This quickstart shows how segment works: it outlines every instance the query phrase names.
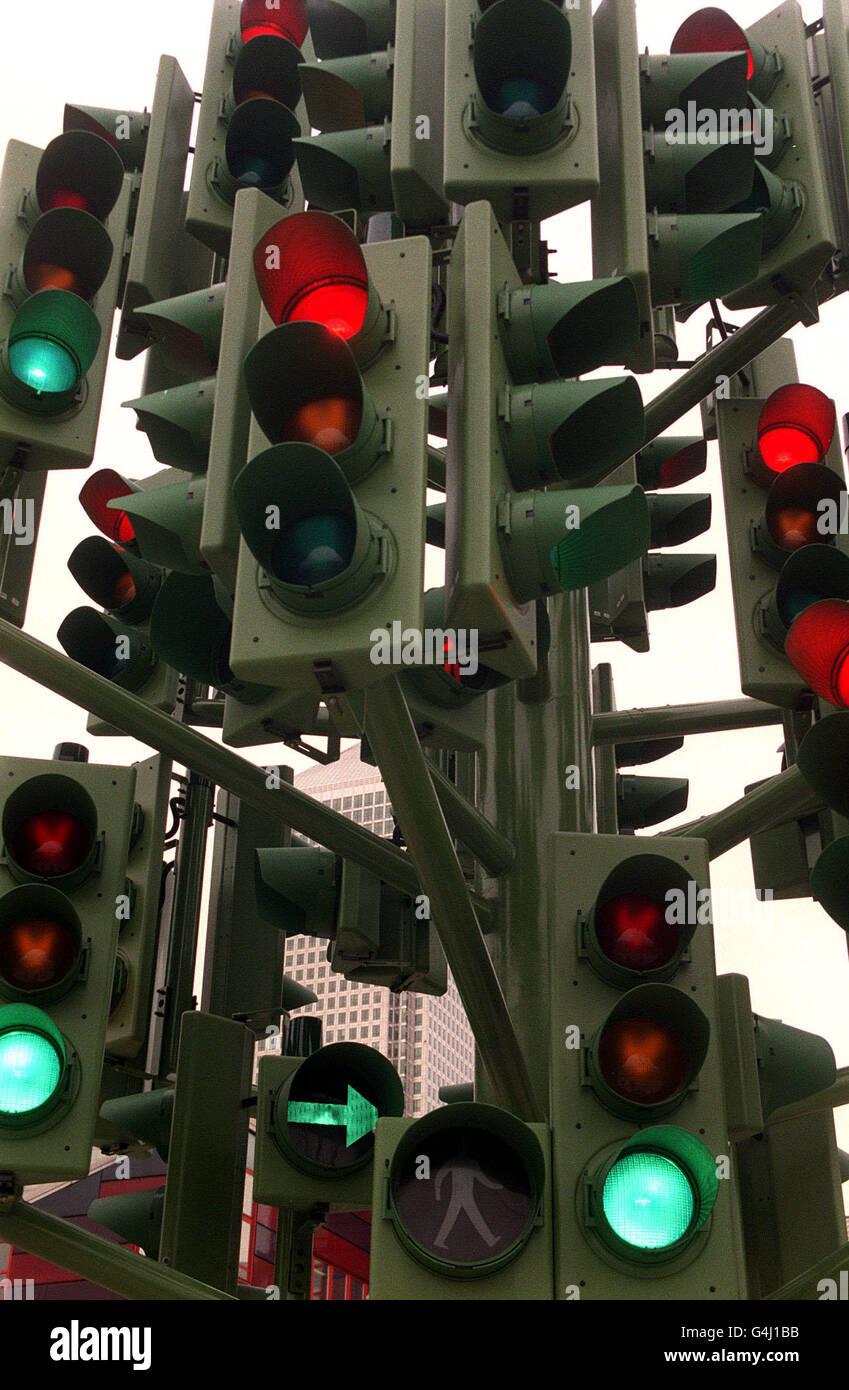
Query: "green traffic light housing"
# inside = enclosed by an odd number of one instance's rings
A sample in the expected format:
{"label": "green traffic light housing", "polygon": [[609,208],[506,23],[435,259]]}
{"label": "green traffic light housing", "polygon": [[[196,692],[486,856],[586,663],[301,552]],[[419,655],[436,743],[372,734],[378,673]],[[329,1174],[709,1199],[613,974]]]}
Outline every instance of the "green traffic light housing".
{"label": "green traffic light housing", "polygon": [[216,378],[210,378],[177,386],[136,399],[122,402],[123,407],[135,409],[137,416],[137,429],[147,435],[155,458],[161,463],[188,471],[204,471],[208,464],[214,412]]}
{"label": "green traffic light housing", "polygon": [[635,377],[545,383],[506,391],[501,401],[501,429],[511,480],[516,487],[542,487],[564,481],[578,487],[596,483],[637,451],[645,436],[643,401]]}
{"label": "green traffic light housing", "polygon": [[320,323],[296,322],[283,325],[260,339],[247,356],[243,369],[253,412],[270,442],[309,444],[332,456],[350,483],[355,484],[365,478],[388,447],[385,423],[379,419],[354,357],[345,340]]}
{"label": "green traffic light housing", "polygon": [[120,617],[129,624],[143,623],[149,616],[156,596],[162,586],[163,574],[161,570],[99,536],[85,538],[74,550],[68,560],[68,569],[88,598],[111,614]]}
{"label": "green traffic light housing", "polygon": [[[150,121],[150,112],[126,112],[121,110],[66,104],[64,109],[63,132],[81,131],[98,136],[113,148],[120,158],[125,170],[132,172],[143,169]],[[117,133],[120,129],[122,139],[118,140]]]}
{"label": "green traffic light housing", "polygon": [[660,1125],[642,1130],[630,1140],[604,1156],[592,1172],[581,1180],[577,1196],[578,1221],[591,1244],[620,1267],[667,1273],[671,1261],[689,1262],[699,1253],[707,1233],[705,1228],[719,1192],[715,1158],[696,1136],[674,1126]]}
{"label": "green traffic light housing", "polygon": [[834,1053],[829,1043],[821,1037],[792,1027],[777,1020],[767,1019],[754,1015],[755,1045],[758,1062],[758,1078],[761,1094],[764,1119],[782,1107],[807,1098],[834,1085],[837,1075]]}
{"label": "green traffic light housing", "polygon": [[651,532],[650,545],[651,549],[678,546],[704,533],[710,527],[712,514],[712,499],[710,494],[687,494],[674,496],[648,496]]}
{"label": "green traffic light housing", "polygon": [[88,1208],[88,1219],[118,1235],[124,1240],[141,1248],[147,1257],[156,1260],[159,1254],[165,1201],[165,1184],[159,1187],[121,1195],[96,1199]]}
{"label": "green traffic light housing", "polygon": [[677,436],[660,436],[640,450],[636,457],[637,481],[647,492],[657,489],[674,488],[703,474],[707,465],[707,443],[703,437]]}
{"label": "green traffic light housing", "polygon": [[338,868],[336,856],[330,851],[298,845],[293,847],[260,849],[256,851],[255,876],[257,911],[262,919],[280,930],[287,936],[304,934],[329,938],[333,935],[338,895]]}
{"label": "green traffic light housing", "polygon": [[101,1117],[120,1132],[125,1133],[155,1149],[165,1163],[168,1159],[175,1095],[174,1088],[157,1088],[150,1091],[115,1097],[104,1102],[100,1108]]}
{"label": "green traffic light housing", "polygon": [[232,488],[239,524],[246,546],[265,572],[265,581],[276,599],[292,612],[313,616],[339,611],[359,601],[388,571],[391,548],[390,536],[377,519],[370,519],[359,505],[342,470],[333,458],[311,444],[284,444],[259,454],[238,476]]}
{"label": "green traffic light housing", "polygon": [[474,72],[478,90],[468,117],[469,128],[489,147],[507,154],[536,154],[550,149],[575,130],[575,119],[567,87],[572,61],[572,37],[568,16],[551,0],[498,0],[484,9],[474,28]]}
{"label": "green traffic light housing", "polygon": [[651,612],[690,605],[715,589],[717,576],[717,560],[715,555],[690,554],[670,555],[652,553],[645,557],[642,563],[643,592],[646,611]]}
{"label": "green traffic light housing", "polygon": [[235,677],[229,665],[229,657],[232,632],[232,605],[219,581],[211,575],[187,575],[175,571],[166,577],[153,603],[149,629],[150,643],[158,658],[173,669],[203,685],[210,686],[243,703],[256,703],[273,693],[270,687],[246,684]]}
{"label": "green traffic light housing", "polygon": [[213,376],[217,368],[223,326],[226,282],[206,289],[139,307],[135,313],[149,325],[151,338],[159,344],[165,364],[172,373],[184,374],[193,381]]}
{"label": "green traffic light housing", "polygon": [[782,74],[782,61],[779,53],[767,50],[728,14],[717,7],[705,7],[688,16],[676,33],[671,45],[671,53],[675,55],[687,54],[745,53],[747,60],[745,75],[748,87],[761,101],[767,101]]}
{"label": "green traffic light housing", "polygon": [[651,211],[648,220],[649,257],[651,273],[652,303],[656,306],[680,304],[696,307],[711,299],[724,297],[740,286],[750,283],[757,275],[761,260],[763,236],[763,220],[759,213],[691,215],[683,218]]}
{"label": "green traffic light housing", "polygon": [[[667,128],[670,110],[689,111],[689,102],[695,102],[697,110],[714,109],[742,111],[748,106],[747,61],[745,52],[718,52],[702,54],[687,53],[664,55],[643,54],[640,58],[640,92],[643,121],[646,127]],[[700,145],[704,151],[707,139]]]}
{"label": "green traffic light housing", "polygon": [[149,641],[138,631],[128,624],[88,607],[79,607],[68,614],[58,629],[57,636],[62,648],[70,658],[97,674],[131,691],[138,691],[144,686],[157,662]]}
{"label": "green traffic light housing", "polygon": [[394,54],[390,46],[384,51],[325,61],[318,64],[304,63],[299,68],[303,94],[311,126],[323,134],[350,130],[357,130],[381,123],[392,112]]}
{"label": "green traffic light housing", "polygon": [[503,558],[511,593],[521,604],[551,594],[574,591],[613,574],[647,553],[650,531],[648,504],[642,489],[637,486],[510,494],[504,499],[500,520]]}
{"label": "green traffic light housing", "polygon": [[617,820],[620,833],[629,833],[659,824],[686,811],[689,798],[689,779],[652,777],[620,776],[617,780]]}
{"label": "green traffic light housing", "polygon": [[735,205],[734,211],[742,213],[759,212],[763,219],[763,253],[767,253],[783,241],[803,214],[805,205],[803,188],[798,182],[785,182],[761,163],[756,161],[754,185],[749,195]]}
{"label": "green traffic light housing", "polygon": [[89,213],[74,207],[57,207],[38,218],[28,238],[18,268],[13,273],[10,289],[11,297],[18,303],[29,295],[51,288],[72,293],[89,302],[94,298],[107,276],[114,252],[112,241],[105,226]]}
{"label": "green traffic light housing", "polygon": [[665,984],[646,984],[635,987],[622,996],[595,1033],[585,1051],[587,1080],[602,1105],[616,1116],[638,1124],[665,1117],[680,1106],[705,1062],[710,1035],[710,1026],[703,1012],[684,991]]}
{"label": "green traffic light housing", "polygon": [[111,499],[107,509],[129,520],[142,556],[151,563],[187,574],[206,574],[209,568],[201,557],[199,548],[206,488],[206,478],[197,477]]}
{"label": "green traffic light housing", "polygon": [[624,276],[594,281],[524,287],[519,290],[505,290],[498,298],[499,329],[503,348],[513,381],[520,385],[574,377],[606,365],[623,363],[640,344],[640,313],[634,284]]}
{"label": "green traffic light housing", "polygon": [[461,669],[454,643],[445,627],[445,588],[435,588],[426,591],[424,599],[424,628],[430,632],[446,634],[443,644],[445,661],[436,664],[412,668],[404,672],[404,680],[425,699],[444,709],[458,709],[468,705],[489,691],[509,683],[510,678],[480,663],[476,672],[467,672]]}
{"label": "green traffic light housing", "polygon": [[384,47],[393,41],[395,33],[395,0],[306,0],[306,10],[315,52],[319,59],[336,59],[357,54],[366,54]]}
{"label": "green traffic light housing", "polygon": [[394,198],[390,163],[391,123],[387,118],[383,123],[356,130],[348,129],[335,133],[294,140],[294,147],[304,194],[311,208],[332,212],[353,208],[363,217],[394,210]]}

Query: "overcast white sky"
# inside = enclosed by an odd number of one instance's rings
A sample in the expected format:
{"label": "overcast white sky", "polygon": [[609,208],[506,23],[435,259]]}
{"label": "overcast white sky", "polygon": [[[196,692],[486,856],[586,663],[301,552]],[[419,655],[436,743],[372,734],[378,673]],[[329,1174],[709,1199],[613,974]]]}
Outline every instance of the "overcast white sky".
{"label": "overcast white sky", "polygon": [[[0,151],[11,137],[42,146],[61,131],[64,101],[139,111],[150,104],[160,53],[175,54],[196,91],[203,79],[211,4],[206,0],[147,0],[139,7],[110,0],[40,0],[37,5],[4,5],[4,39],[0,54]],[[849,1065],[849,961],[845,934],[810,900],[759,907],[752,892],[733,915],[718,913],[715,927],[719,969],[749,975],[755,1010],[829,1037],[840,1065]],[[714,529],[686,548],[717,553],[720,576],[715,594],[677,612],[652,616],[652,654],[640,657],[615,644],[595,649],[596,660],[613,661],[619,708],[738,698],[740,691],[718,462],[712,445],[707,479],[694,482],[689,488],[714,492]],[[716,810],[741,796],[744,786],[779,771],[780,728],[688,739],[682,752],[646,771],[690,778],[690,805],[685,820]],[[87,601],[66,570],[67,556],[91,530],[76,498],[86,474],[71,471],[50,476],[26,630],[56,647],[55,631],[66,612]],[[30,682],[0,667],[0,705],[4,720],[3,752],[47,758],[59,740],[85,740],[85,714]],[[135,430],[135,414],[118,406],[140,392],[141,367],[111,358],[95,467],[111,467],[133,478],[158,470],[145,436]],[[824,309],[820,326],[793,332],[801,377],[836,398],[839,417],[849,408],[844,382],[849,303],[842,299]],[[548,236],[558,252],[551,266],[561,281],[591,278],[589,212],[582,208],[548,226]],[[641,46],[665,53],[677,28],[698,3],[638,2]],[[713,863],[714,888],[752,891],[751,858],[745,845]],[[94,761],[131,762],[148,754],[129,740],[88,740]],[[689,359],[704,349],[704,312],[680,333],[681,354]],[[737,0],[729,8],[741,25],[751,24],[771,7],[766,0]],[[261,749],[252,755],[257,762],[304,763],[286,750]],[[640,381],[646,401],[667,386],[669,373]],[[701,433],[698,411],[675,426],[675,432]],[[837,1113],[842,1145],[849,1150],[849,1109]],[[821,13],[813,3],[804,4],[808,22]]]}

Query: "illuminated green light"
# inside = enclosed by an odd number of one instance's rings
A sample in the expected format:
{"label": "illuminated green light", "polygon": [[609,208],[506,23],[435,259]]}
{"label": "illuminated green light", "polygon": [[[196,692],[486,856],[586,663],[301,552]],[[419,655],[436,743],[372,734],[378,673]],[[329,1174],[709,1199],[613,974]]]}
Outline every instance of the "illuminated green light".
{"label": "illuminated green light", "polygon": [[343,1105],[321,1102],[289,1102],[287,1116],[289,1123],[311,1124],[346,1128],[346,1147],[350,1147],[360,1139],[374,1130],[378,1117],[378,1110],[349,1084],[347,1092],[347,1104]]}
{"label": "illuminated green light", "polygon": [[629,1152],[613,1165],[604,1183],[602,1202],[604,1215],[612,1230],[626,1243],[640,1250],[661,1250],[673,1245],[683,1237],[691,1226],[695,1213],[695,1198],[693,1189],[682,1167],[669,1158],[656,1153]]}
{"label": "illuminated green light", "polygon": [[36,1110],[47,1102],[55,1092],[61,1080],[63,1068],[62,1059],[52,1041],[43,1035],[28,1029],[15,1029],[0,1035],[0,1115],[21,1115]]}
{"label": "illuminated green light", "polygon": [[74,389],[79,379],[79,367],[73,355],[61,345],[39,336],[20,337],[9,346],[9,365],[14,376],[37,393],[66,393]]}

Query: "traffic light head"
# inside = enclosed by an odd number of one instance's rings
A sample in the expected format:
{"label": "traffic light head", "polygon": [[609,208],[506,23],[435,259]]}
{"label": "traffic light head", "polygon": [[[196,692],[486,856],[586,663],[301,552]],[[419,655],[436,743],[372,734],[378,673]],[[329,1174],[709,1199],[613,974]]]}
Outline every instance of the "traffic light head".
{"label": "traffic light head", "polygon": [[224,590],[211,575],[189,575],[174,571],[165,578],[153,603],[150,615],[150,645],[161,661],[184,676],[229,695],[244,703],[255,703],[272,693],[268,687],[248,686],[236,679],[229,665],[232,623],[228,613],[232,606]]}
{"label": "traffic light head", "polygon": [[77,546],[68,560],[68,567],[73,577],[91,600],[102,608],[132,624],[143,622],[149,617],[155,598],[161,587],[163,577],[160,570],[108,541],[103,537],[88,537]]}
{"label": "traffic light head", "polygon": [[14,1137],[16,1130],[31,1132],[57,1120],[57,1111],[66,1112],[73,1103],[75,1087],[78,1082],[77,1058],[50,1018],[40,1009],[26,1004],[0,1005],[0,1141]]}
{"label": "traffic light head", "polygon": [[677,1108],[705,1062],[711,1028],[703,1012],[687,994],[666,984],[640,985],[623,995],[594,1035],[587,1052],[588,1081],[602,1105],[617,1116],[639,1123],[657,1119]]}
{"label": "traffic light head", "polygon": [[336,856],[329,851],[302,846],[260,849],[256,853],[255,882],[257,909],[262,919],[280,930],[287,936],[305,934],[330,937],[334,926],[338,893]]}
{"label": "traffic light head", "polygon": [[141,633],[127,623],[87,607],[79,607],[67,615],[57,631],[58,640],[68,656],[95,673],[129,690],[138,691],[145,685],[156,664],[155,657],[149,642]]}
{"label": "traffic light head", "polygon": [[744,53],[746,58],[745,78],[749,87],[762,102],[769,97],[781,73],[780,59],[774,51],[767,51],[728,14],[717,7],[705,7],[689,16],[680,27],[672,41],[671,50],[672,54],[716,53],[725,52]]}
{"label": "traffic light head", "polygon": [[85,481],[79,495],[80,502],[89,519],[105,537],[123,548],[132,548],[137,552],[138,548],[135,533],[129,518],[123,510],[115,510],[109,506],[112,501],[126,496],[135,489],[134,485],[113,470],[103,469],[93,472]]}
{"label": "traffic light head", "polygon": [[446,8],[446,78],[445,189],[448,199],[465,203],[486,198],[501,220],[540,220],[581,202],[597,191],[598,170],[595,131],[595,95],[592,74],[591,17],[588,10],[550,0],[450,0]]}
{"label": "traffic light head", "polygon": [[577,377],[601,367],[623,361],[639,346],[639,308],[633,283],[624,276],[605,280],[523,287],[519,290],[504,290],[499,306],[499,327],[505,355],[512,379],[517,384]]}

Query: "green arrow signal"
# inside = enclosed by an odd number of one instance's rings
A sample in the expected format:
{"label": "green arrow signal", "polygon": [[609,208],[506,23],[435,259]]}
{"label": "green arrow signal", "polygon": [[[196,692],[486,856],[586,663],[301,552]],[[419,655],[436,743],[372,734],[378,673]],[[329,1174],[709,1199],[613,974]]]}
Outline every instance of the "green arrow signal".
{"label": "green arrow signal", "polygon": [[346,1105],[336,1105],[318,1102],[289,1102],[287,1114],[289,1123],[302,1123],[344,1127],[346,1131],[346,1147],[350,1147],[364,1136],[374,1130],[378,1117],[378,1110],[349,1084]]}

